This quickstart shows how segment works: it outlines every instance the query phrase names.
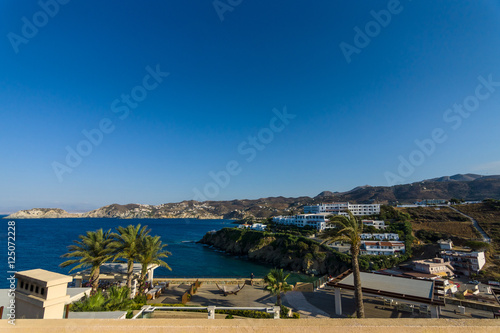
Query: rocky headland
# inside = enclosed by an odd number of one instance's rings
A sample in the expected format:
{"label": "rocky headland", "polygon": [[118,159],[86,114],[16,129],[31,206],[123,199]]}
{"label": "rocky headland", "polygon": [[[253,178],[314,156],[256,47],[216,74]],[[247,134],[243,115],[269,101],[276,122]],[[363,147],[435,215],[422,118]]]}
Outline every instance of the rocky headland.
{"label": "rocky headland", "polygon": [[208,232],[199,243],[209,245],[233,255],[246,256],[251,260],[268,264],[291,271],[298,271],[307,274],[312,274],[316,275],[329,274],[335,276],[343,272],[349,268],[349,256],[334,251],[325,246],[305,237],[230,228],[225,228],[215,232]]}

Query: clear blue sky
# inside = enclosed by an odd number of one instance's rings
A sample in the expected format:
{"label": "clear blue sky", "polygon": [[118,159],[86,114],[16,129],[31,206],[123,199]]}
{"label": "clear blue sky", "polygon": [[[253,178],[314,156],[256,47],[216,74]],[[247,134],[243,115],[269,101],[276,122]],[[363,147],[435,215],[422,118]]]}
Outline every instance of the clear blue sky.
{"label": "clear blue sky", "polygon": [[[0,213],[36,207],[58,207],[73,211],[83,211],[114,203],[156,204],[194,199],[196,188],[207,199],[220,200],[283,196],[316,195],[323,190],[344,191],[359,185],[389,185],[388,175],[397,176],[395,182],[406,183],[456,173],[500,174],[500,83],[486,86],[478,77],[500,82],[500,1],[473,1],[374,1],[351,4],[345,1],[233,1],[221,0],[217,11],[212,1],[60,1],[66,4],[46,5],[47,15],[37,1],[4,0],[0,3],[1,39],[0,47],[1,173]],[[430,140],[435,129],[442,129],[427,156],[414,140]],[[98,129],[101,123],[107,131],[90,143],[82,132]],[[232,174],[215,183],[209,174],[225,170],[229,162]],[[68,148],[87,154],[67,164]],[[473,112],[446,111],[456,104],[467,103]],[[273,119],[286,108],[289,120]],[[400,167],[401,157],[410,162],[410,171]],[[121,97],[134,93],[129,107]],[[163,76],[146,76],[158,67]],[[357,28],[370,35],[364,38],[353,28]]]}

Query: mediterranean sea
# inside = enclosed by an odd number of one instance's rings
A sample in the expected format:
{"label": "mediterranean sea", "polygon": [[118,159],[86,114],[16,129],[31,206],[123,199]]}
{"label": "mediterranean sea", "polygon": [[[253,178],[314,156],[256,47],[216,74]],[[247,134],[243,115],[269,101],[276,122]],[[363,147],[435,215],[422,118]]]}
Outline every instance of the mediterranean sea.
{"label": "mediterranean sea", "polygon": [[[197,243],[208,231],[221,229],[225,227],[234,227],[233,221],[227,220],[167,219],[116,219],[94,218],[68,218],[64,219],[0,219],[0,288],[8,288],[8,271],[21,271],[39,268],[64,274],[68,274],[72,266],[64,268],[58,267],[65,259],[60,257],[68,252],[67,247],[88,231],[94,231],[99,229],[115,231],[115,227],[140,224],[149,226],[151,236],[157,235],[161,237],[162,242],[168,244],[166,249],[173,254],[165,259],[173,271],[161,267],[155,270],[155,277],[249,277],[252,272],[257,277],[263,277],[272,267],[260,264],[226,254]],[[15,221],[15,268],[10,270],[8,262],[8,221]]]}

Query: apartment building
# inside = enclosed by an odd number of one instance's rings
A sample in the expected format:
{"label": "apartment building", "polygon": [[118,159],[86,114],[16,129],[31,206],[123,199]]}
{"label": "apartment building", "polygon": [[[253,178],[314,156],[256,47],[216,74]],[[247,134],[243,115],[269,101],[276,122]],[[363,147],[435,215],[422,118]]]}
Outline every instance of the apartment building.
{"label": "apartment building", "polygon": [[347,210],[351,211],[352,215],[359,216],[373,215],[380,214],[380,204],[351,204],[348,202],[343,202],[341,203],[324,203],[319,205],[309,206],[304,206],[304,213],[307,214],[326,213],[330,213],[334,215],[347,215]]}
{"label": "apartment building", "polygon": [[477,274],[482,268],[486,264],[485,256],[483,251],[479,252],[465,252],[444,250],[440,252],[440,257],[447,261],[449,261],[454,268],[455,272],[466,276],[470,276],[473,273]]}

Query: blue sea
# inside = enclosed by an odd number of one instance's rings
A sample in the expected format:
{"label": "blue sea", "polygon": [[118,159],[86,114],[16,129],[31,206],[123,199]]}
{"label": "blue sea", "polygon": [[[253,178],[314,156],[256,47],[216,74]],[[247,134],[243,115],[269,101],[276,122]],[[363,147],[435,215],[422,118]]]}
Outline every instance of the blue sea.
{"label": "blue sea", "polygon": [[[173,271],[161,267],[155,270],[155,277],[249,277],[252,272],[257,277],[265,275],[271,267],[225,254],[195,242],[201,239],[208,231],[221,229],[225,227],[234,227],[233,221],[227,220],[169,219],[112,219],[78,218],[76,219],[14,219],[16,236],[15,243],[16,251],[15,271],[21,271],[38,268],[60,273],[67,274],[72,267],[60,268],[59,264],[66,260],[60,257],[67,252],[67,247],[81,235],[88,231],[94,231],[101,228],[114,231],[117,226],[138,225],[147,225],[151,230],[150,234],[161,236],[162,242],[168,244],[167,250],[173,254],[165,259]],[[0,288],[8,288],[7,272],[13,270],[8,267],[7,250],[8,219],[0,219]]]}

